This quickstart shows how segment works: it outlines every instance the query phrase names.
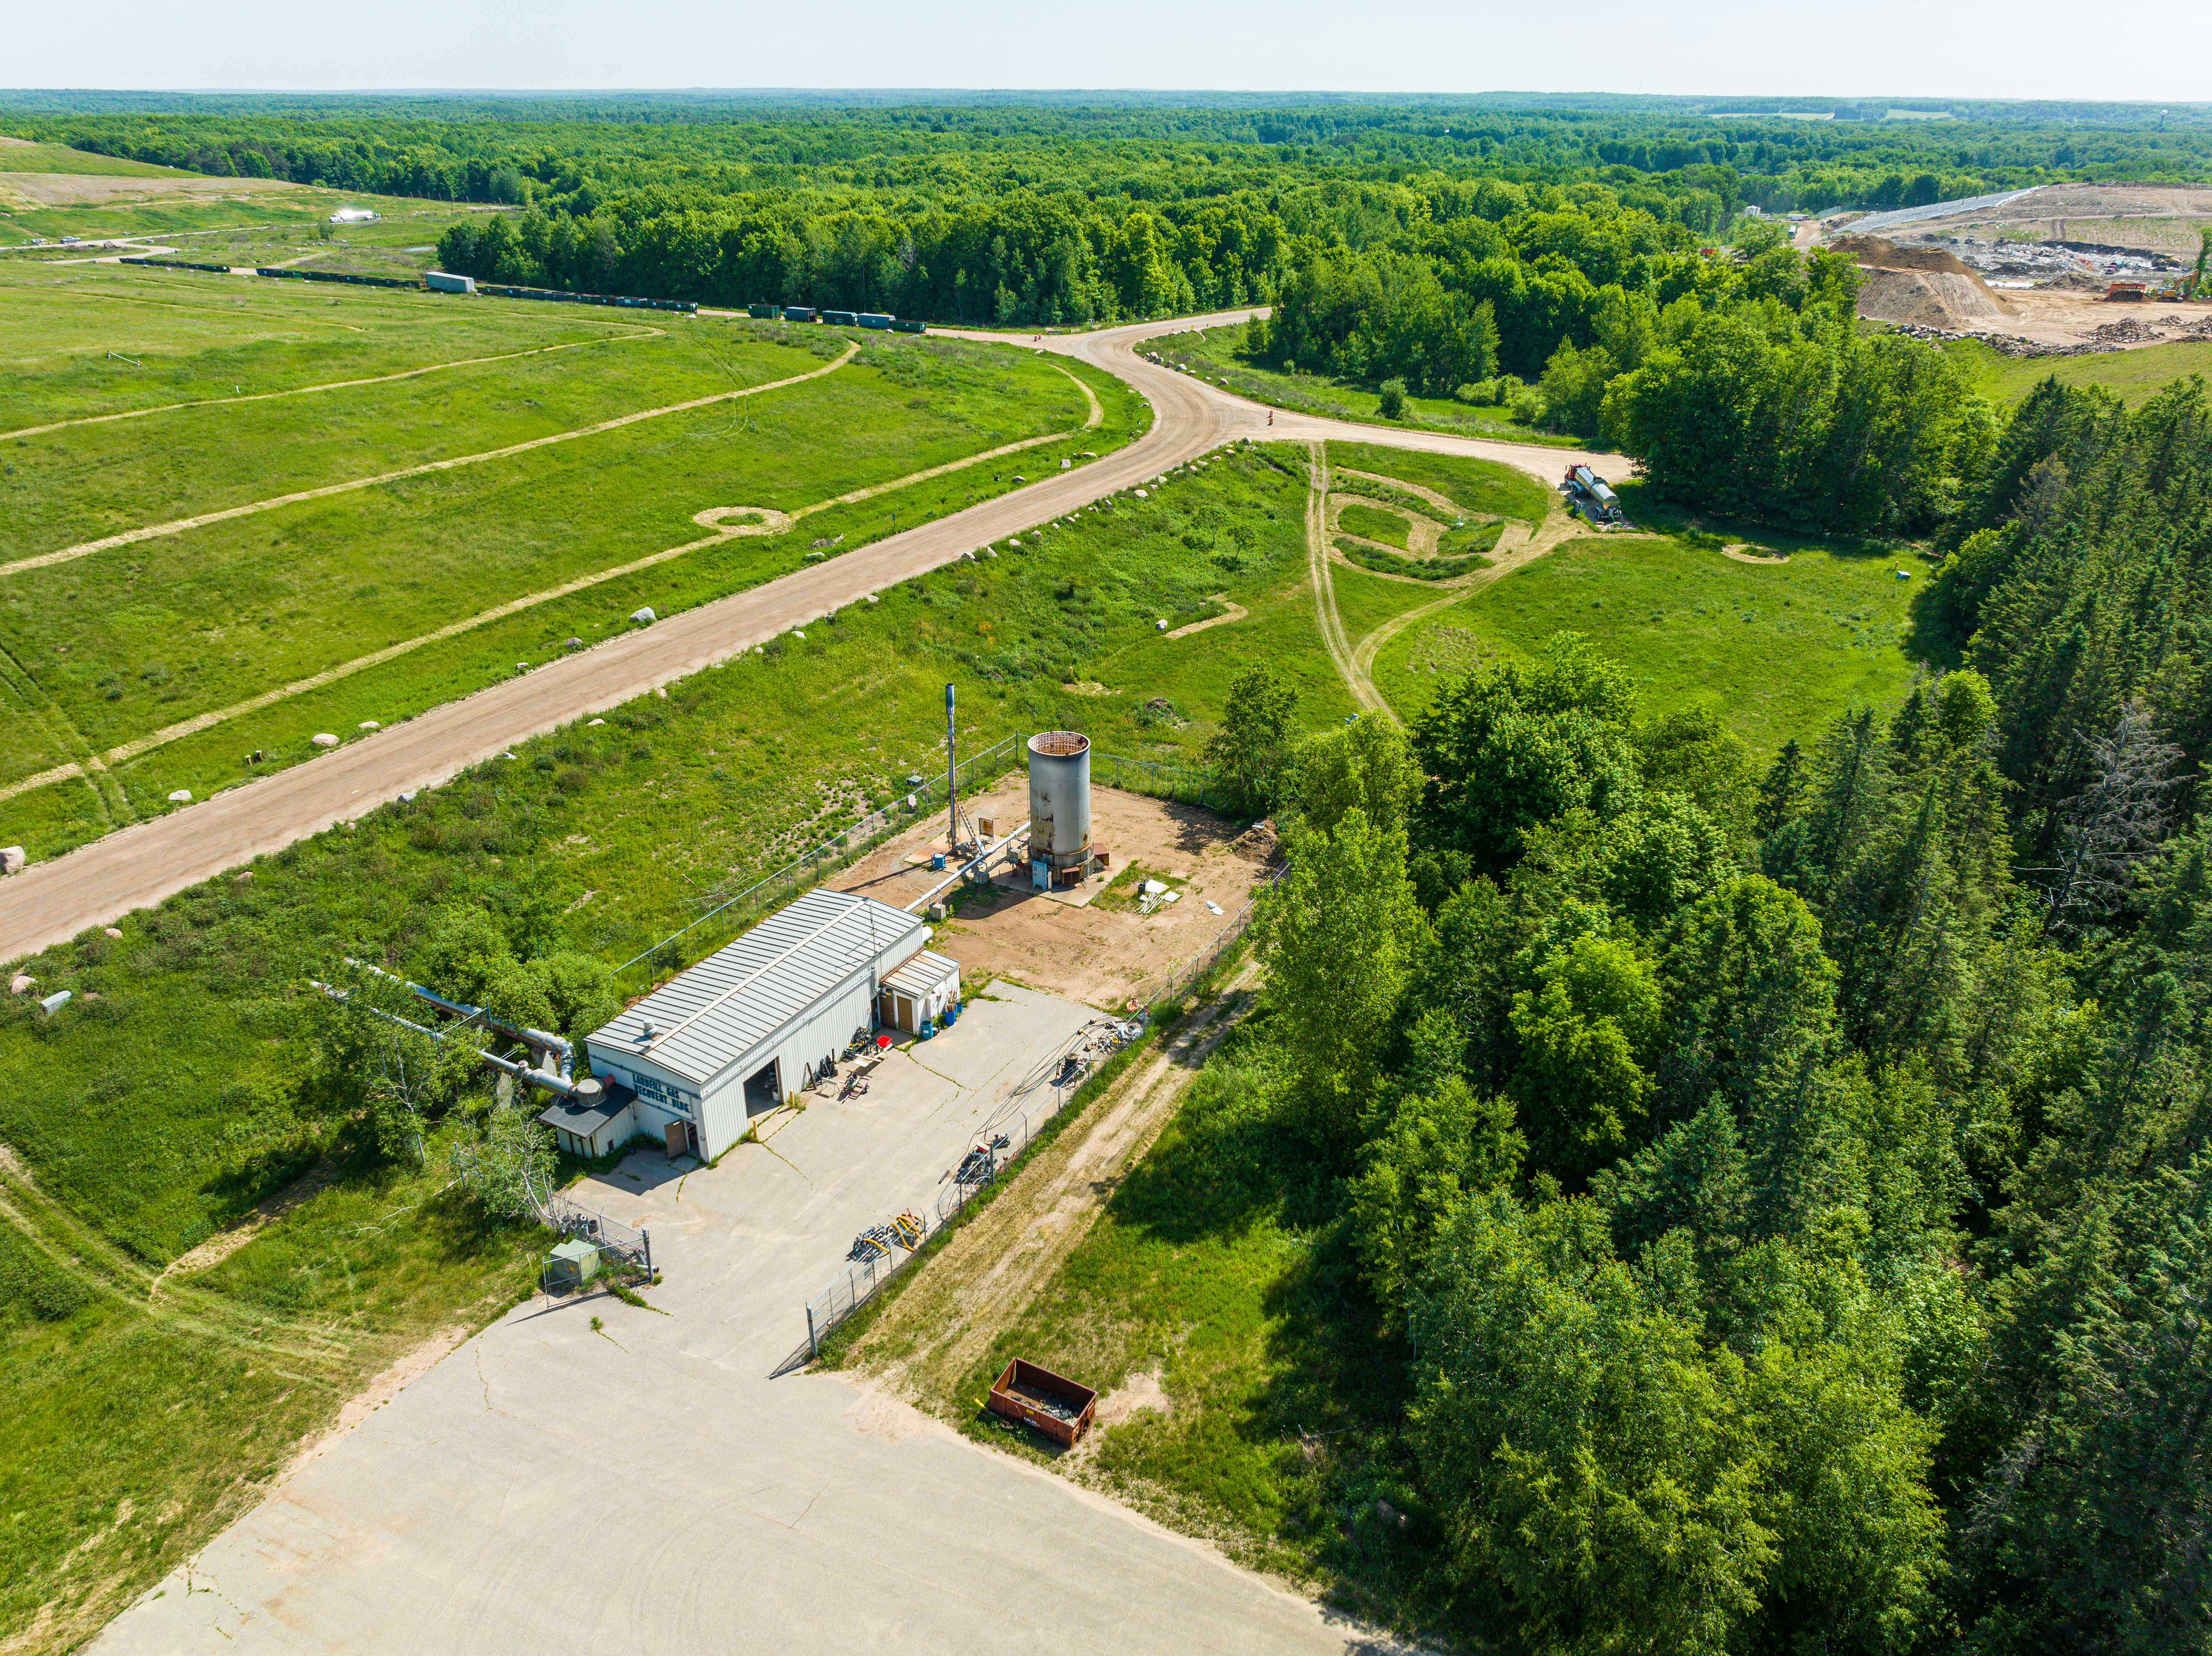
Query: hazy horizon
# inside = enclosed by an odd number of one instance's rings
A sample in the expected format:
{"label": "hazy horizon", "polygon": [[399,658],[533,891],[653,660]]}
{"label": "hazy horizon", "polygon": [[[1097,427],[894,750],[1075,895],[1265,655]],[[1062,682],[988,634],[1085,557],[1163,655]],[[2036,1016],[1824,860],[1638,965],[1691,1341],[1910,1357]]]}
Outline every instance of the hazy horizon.
{"label": "hazy horizon", "polygon": [[863,0],[741,15],[696,0],[670,0],[645,22],[580,0],[391,1],[365,38],[352,16],[257,0],[220,0],[196,8],[116,0],[88,29],[82,15],[16,9],[0,78],[23,90],[392,94],[700,91],[1097,92],[1444,94],[1507,88],[1552,94],[2154,102],[2212,100],[2201,65],[2212,42],[2212,17],[2185,12],[2159,16],[2154,51],[2127,27],[2089,31],[2078,9],[2049,3],[1877,3],[1846,8],[1724,0],[1686,16],[1608,0],[1580,9],[1571,24],[1531,8],[1413,0],[1382,13],[1351,15],[1305,0],[1235,0],[1203,9],[1141,0],[1115,11],[1109,27],[999,0],[960,6]]}

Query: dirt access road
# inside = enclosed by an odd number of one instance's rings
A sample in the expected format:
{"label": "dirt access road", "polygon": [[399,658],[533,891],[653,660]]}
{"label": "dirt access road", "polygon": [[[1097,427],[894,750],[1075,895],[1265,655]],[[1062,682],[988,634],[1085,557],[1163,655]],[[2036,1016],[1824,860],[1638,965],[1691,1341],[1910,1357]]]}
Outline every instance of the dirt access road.
{"label": "dirt access road", "polygon": [[737,594],[683,612],[447,704],[283,772],[122,830],[10,877],[0,888],[0,962],[26,955],[367,811],[404,792],[442,784],[466,767],[515,744],[693,674],[873,592],[943,566],[972,550],[1149,480],[1198,455],[1242,438],[1279,440],[1337,440],[1470,456],[1513,464],[1550,483],[1577,461],[1615,476],[1629,470],[1625,457],[1397,429],[1276,412],[1195,378],[1142,360],[1132,348],[1158,334],[1237,323],[1260,312],[1248,310],[1024,341],[1018,335],[955,335],[1079,357],[1130,383],[1154,408],[1154,425],[1137,441],[1091,463]]}

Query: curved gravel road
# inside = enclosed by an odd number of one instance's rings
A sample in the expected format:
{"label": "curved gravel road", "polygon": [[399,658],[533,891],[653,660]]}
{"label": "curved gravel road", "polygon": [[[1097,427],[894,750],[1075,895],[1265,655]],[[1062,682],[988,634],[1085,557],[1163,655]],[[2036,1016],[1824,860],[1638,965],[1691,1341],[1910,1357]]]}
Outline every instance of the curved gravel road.
{"label": "curved gravel road", "polygon": [[1352,440],[1503,461],[1551,482],[1578,460],[1617,477],[1630,469],[1625,457],[1379,427],[1277,410],[1271,427],[1267,407],[1137,355],[1133,346],[1157,335],[1243,321],[1260,312],[1245,310],[1025,341],[1019,335],[938,332],[1077,357],[1117,376],[1143,394],[1156,412],[1152,428],[1137,441],[1087,464],[760,585],[672,616],[423,713],[295,767],[116,832],[0,883],[0,961],[33,953],[368,810],[401,793],[442,784],[471,764],[560,725],[603,711],[712,665],[869,594],[942,566],[987,543],[1044,523],[1237,439]]}

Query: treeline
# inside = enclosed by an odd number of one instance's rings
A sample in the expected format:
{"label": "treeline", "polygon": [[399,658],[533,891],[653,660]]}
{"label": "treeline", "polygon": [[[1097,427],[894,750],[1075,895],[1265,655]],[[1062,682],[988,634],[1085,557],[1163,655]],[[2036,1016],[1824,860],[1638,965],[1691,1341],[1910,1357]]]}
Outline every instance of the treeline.
{"label": "treeline", "polygon": [[[2212,1348],[2202,1325],[2212,1239],[2212,1084],[2202,1059],[2212,999],[2212,852],[2160,720],[2118,677],[2065,732],[2088,756],[2062,804],[2023,801],[2013,737],[2036,700],[2017,676],[1960,669],[1926,679],[1889,715],[1853,712],[1759,769],[1711,715],[1648,716],[1624,674],[1570,634],[1536,658],[1449,682],[1405,737],[1374,720],[1296,743],[1288,700],[1260,669],[1240,682],[1215,757],[1284,824],[1291,869],[1261,905],[1263,1011],[1222,1060],[1237,1067],[1210,1179],[1246,1180],[1255,1148],[1288,1136],[1318,1175],[1305,1196],[1318,1288],[1283,1295],[1309,1318],[1285,1347],[1360,1350],[1337,1393],[1300,1374],[1297,1427],[1331,1444],[1298,1507],[1343,1516],[1321,1560],[1425,1627],[1486,1647],[1555,1651],[2159,1651],[2202,1648],[2211,1633]],[[2023,860],[2039,820],[2056,809],[2067,854]]]}
{"label": "treeline", "polygon": [[[745,196],[717,209],[672,209],[653,191],[580,215],[540,213],[456,225],[440,245],[447,267],[480,277],[581,288],[618,280],[628,292],[721,303],[761,300],[891,310],[944,320],[1058,324],[1153,316],[1283,300],[1316,331],[1358,325],[1367,298],[1405,285],[1396,276],[1431,256],[1479,272],[1504,303],[1506,361],[1541,362],[1563,337],[1583,327],[1599,282],[1650,280],[1686,290],[1702,280],[1695,228],[1727,221],[1726,178],[1697,168],[1654,181],[1631,173],[1567,188],[1425,176],[1410,183],[1340,183],[1156,203],[1018,191],[950,210],[825,209],[784,197]],[[1427,319],[1365,319],[1411,339]],[[1448,381],[1451,367],[1425,363],[1420,377]],[[1408,349],[1448,352],[1425,334]],[[1308,346],[1308,360],[1336,361],[1328,349]],[[1343,352],[1347,371],[1364,371],[1367,360]]]}
{"label": "treeline", "polygon": [[[2200,111],[2139,106],[1952,104],[1948,120],[1887,120],[1888,106],[1815,100],[1753,108],[1742,100],[1517,95],[1285,100],[1250,94],[979,94],[911,98],[847,93],[817,94],[635,94],[574,97],[19,94],[0,100],[25,134],[199,170],[460,200],[596,197],[678,176],[720,195],[772,184],[884,188],[883,168],[908,167],[894,188],[994,154],[1018,155],[1034,183],[1091,173],[1093,161],[1156,191],[1222,185],[1207,170],[1279,173],[1286,166],[1401,179],[1406,170],[1505,169],[1526,181],[1620,165],[1650,175],[1715,165],[1741,177],[1744,197],[1767,208],[1891,207],[2067,177],[2203,178],[2212,131]],[[1834,119],[1785,118],[1784,108]]]}
{"label": "treeline", "polygon": [[533,212],[454,225],[438,242],[443,268],[485,279],[737,305],[759,301],[879,311],[953,322],[1073,324],[1267,302],[1289,270],[1290,241],[1281,218],[1248,200],[1172,205],[1158,211],[1118,203],[1100,207],[1079,197],[1017,194],[947,211],[809,210],[780,201],[724,212],[605,209],[588,219]]}

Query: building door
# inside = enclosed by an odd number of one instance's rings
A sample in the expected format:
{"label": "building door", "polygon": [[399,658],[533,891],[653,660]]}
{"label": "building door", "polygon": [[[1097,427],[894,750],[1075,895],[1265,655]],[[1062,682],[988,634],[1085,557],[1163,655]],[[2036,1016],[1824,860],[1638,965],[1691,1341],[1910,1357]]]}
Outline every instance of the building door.
{"label": "building door", "polygon": [[695,1129],[689,1122],[673,1122],[666,1125],[665,1131],[665,1154],[672,1159],[697,1154]]}
{"label": "building door", "polygon": [[896,1027],[905,1032],[913,1033],[916,1031],[915,1004],[912,998],[903,995],[896,996],[896,1016],[894,1021]]}
{"label": "building door", "polygon": [[780,1075],[780,1060],[772,1060],[746,1081],[744,1087],[745,1108],[749,1117],[773,1109],[781,1103],[783,1095]]}

